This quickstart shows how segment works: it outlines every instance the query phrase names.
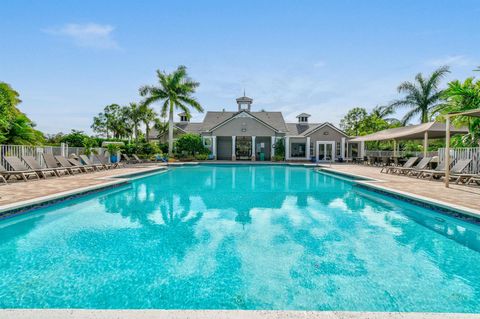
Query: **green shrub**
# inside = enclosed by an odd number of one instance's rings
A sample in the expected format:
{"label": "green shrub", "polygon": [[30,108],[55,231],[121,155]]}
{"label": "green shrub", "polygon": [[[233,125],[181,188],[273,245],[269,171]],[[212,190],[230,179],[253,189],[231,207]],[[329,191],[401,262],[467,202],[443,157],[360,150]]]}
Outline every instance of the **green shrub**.
{"label": "green shrub", "polygon": [[285,150],[284,139],[282,138],[283,139],[278,139],[275,143],[274,147],[275,151],[274,160],[277,161],[281,161],[284,159],[285,155]]}
{"label": "green shrub", "polygon": [[208,154],[209,150],[204,146],[200,135],[194,134],[185,134],[178,138],[175,145],[177,154],[181,157],[187,155],[195,156],[197,154]]}
{"label": "green shrub", "polygon": [[201,161],[209,159],[208,158],[208,154],[196,154],[195,157],[196,160],[201,160]]}

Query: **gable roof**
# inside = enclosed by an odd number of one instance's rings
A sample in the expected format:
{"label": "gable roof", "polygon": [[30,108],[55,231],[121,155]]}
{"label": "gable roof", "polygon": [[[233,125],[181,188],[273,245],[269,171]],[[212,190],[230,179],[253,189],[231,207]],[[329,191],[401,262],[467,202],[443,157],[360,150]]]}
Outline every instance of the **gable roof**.
{"label": "gable roof", "polygon": [[349,137],[345,132],[339,129],[332,124],[328,122],[324,122],[324,123],[310,129],[304,132],[303,135],[307,136],[312,134],[318,130],[322,128],[327,126],[331,128],[341,134],[345,136],[345,137]]}
{"label": "gable roof", "polygon": [[275,131],[282,132],[286,132],[287,130],[283,116],[281,112],[248,112],[244,110],[238,112],[215,112],[209,111],[206,115],[204,120],[202,129],[205,131],[211,131],[233,119],[238,115],[242,113],[246,113],[261,123],[271,128]]}

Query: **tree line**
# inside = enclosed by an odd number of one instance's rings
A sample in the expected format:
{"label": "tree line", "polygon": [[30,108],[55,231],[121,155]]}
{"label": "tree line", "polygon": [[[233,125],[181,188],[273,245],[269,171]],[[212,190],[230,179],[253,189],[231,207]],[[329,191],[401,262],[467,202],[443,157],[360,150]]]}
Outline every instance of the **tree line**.
{"label": "tree line", "polygon": [[[350,110],[342,119],[340,123],[341,128],[348,134],[352,136],[362,136],[386,129],[404,126],[410,123],[425,123],[436,120],[444,122],[444,115],[453,112],[462,112],[474,109],[480,108],[480,81],[471,76],[463,81],[455,80],[447,83],[446,87],[441,88],[441,82],[450,71],[449,66],[444,66],[435,70],[426,77],[421,72],[416,75],[414,81],[405,81],[396,88],[398,92],[402,97],[383,106],[377,106],[370,112],[361,107],[356,107]],[[452,139],[456,147],[480,146],[480,119],[462,116],[454,118],[453,125],[460,127],[465,126],[469,128],[469,134]],[[408,112],[400,119],[393,117],[396,112],[404,108]]]}

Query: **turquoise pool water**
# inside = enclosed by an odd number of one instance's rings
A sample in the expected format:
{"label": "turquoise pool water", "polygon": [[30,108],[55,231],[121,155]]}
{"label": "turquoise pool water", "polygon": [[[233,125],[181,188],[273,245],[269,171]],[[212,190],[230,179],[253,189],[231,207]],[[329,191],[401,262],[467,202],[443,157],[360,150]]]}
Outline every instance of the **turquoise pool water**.
{"label": "turquoise pool water", "polygon": [[0,221],[0,308],[94,308],[239,309],[397,311],[480,312],[480,227],[357,187],[352,183],[300,167],[276,166],[219,166],[176,167],[165,173],[136,180],[124,186],[64,202],[20,216]]}

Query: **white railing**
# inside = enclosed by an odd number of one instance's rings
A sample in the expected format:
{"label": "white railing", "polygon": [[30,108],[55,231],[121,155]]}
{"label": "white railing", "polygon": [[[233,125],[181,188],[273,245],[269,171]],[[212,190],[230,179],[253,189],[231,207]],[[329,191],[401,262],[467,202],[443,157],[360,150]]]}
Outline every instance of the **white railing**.
{"label": "white railing", "polygon": [[[457,160],[466,159],[470,159],[472,160],[468,167],[466,168],[465,172],[468,173],[476,174],[480,172],[480,147],[473,148],[456,148],[450,149],[450,158],[453,165]],[[439,162],[443,162],[445,159],[445,148],[439,148]]]}
{"label": "white railing", "polygon": [[[36,160],[42,167],[46,168],[42,154],[44,153],[49,154],[58,155],[68,157],[74,154],[79,155],[84,153],[84,147],[70,147],[66,144],[62,144],[61,146],[40,146],[18,145],[0,145],[0,164],[8,170],[12,170],[4,158],[6,156],[15,156],[21,159],[24,156],[33,156]],[[95,148],[96,153],[103,155],[109,155],[104,148]]]}
{"label": "white railing", "polygon": [[[388,151],[370,150],[366,150],[365,152],[365,156],[376,157],[391,157],[395,156],[393,151]],[[395,153],[397,157],[413,156],[418,156],[422,157],[425,153],[421,152],[403,151],[399,151]],[[436,156],[438,156],[438,152],[434,151],[429,151],[431,152],[427,152],[427,156],[431,157]]]}

